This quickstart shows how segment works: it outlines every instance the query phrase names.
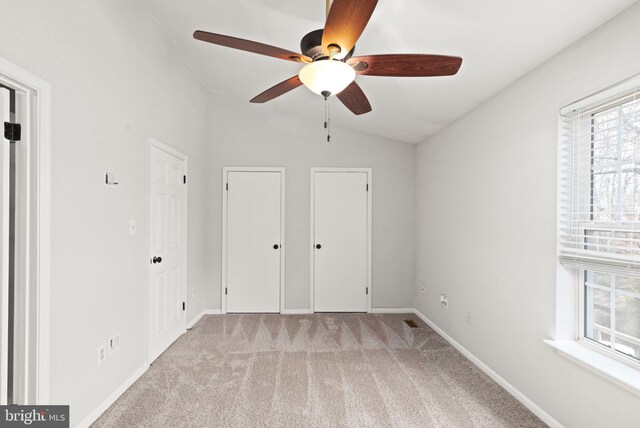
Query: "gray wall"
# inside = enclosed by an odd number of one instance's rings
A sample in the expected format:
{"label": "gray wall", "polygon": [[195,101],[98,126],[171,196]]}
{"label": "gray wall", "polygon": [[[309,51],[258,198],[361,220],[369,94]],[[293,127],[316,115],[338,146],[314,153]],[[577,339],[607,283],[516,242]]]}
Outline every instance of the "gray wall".
{"label": "gray wall", "polygon": [[[640,26],[640,5],[636,5],[516,82],[469,114],[419,146],[417,152],[418,232],[415,305],[425,315],[509,382],[567,427],[637,426],[640,406],[639,397],[560,356],[541,341],[554,337],[556,326],[556,187],[559,108],[640,72]],[[449,295],[449,309],[445,310],[439,303],[440,292]],[[427,293],[420,291],[423,283]]]}
{"label": "gray wall", "polygon": [[[414,221],[414,184],[415,178],[413,162],[416,146],[396,142],[339,128],[333,121],[332,143],[327,143],[322,123],[324,119],[320,107],[317,121],[280,113],[265,106],[239,102],[214,95],[210,98],[208,122],[209,206],[208,218],[210,227],[209,242],[213,245],[208,256],[214,280],[210,297],[214,309],[220,307],[220,291],[222,166],[280,166],[286,168],[286,296],[285,309],[309,309],[309,168],[314,167],[373,167],[373,236],[372,307],[410,307],[413,299]],[[318,105],[322,106],[322,99],[318,97]]]}
{"label": "gray wall", "polygon": [[[130,377],[146,360],[147,236],[147,137],[152,136],[188,155],[191,179],[189,186],[189,285],[197,288],[196,298],[203,294],[205,267],[204,156],[206,100],[201,88],[179,60],[179,53],[172,51],[139,3],[126,0],[9,1],[1,0],[0,9],[0,56],[52,84],[52,187],[51,392],[51,403],[71,405],[71,426],[81,421]],[[97,348],[118,331],[120,335],[120,350],[97,367]],[[103,186],[103,170],[115,171],[120,184],[116,189]],[[189,302],[189,319],[208,305],[206,301]],[[137,219],[137,236],[128,236],[129,218]]]}

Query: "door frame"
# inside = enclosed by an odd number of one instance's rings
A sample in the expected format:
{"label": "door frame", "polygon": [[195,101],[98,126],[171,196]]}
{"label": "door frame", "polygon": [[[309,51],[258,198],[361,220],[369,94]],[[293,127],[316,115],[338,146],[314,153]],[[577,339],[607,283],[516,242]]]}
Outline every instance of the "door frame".
{"label": "door frame", "polygon": [[221,276],[221,288],[220,292],[221,298],[221,314],[227,314],[227,297],[224,290],[227,286],[227,237],[228,208],[227,177],[229,172],[277,172],[281,174],[281,196],[280,237],[280,300],[280,305],[279,312],[282,313],[285,305],[285,262],[286,256],[285,233],[285,192],[286,176],[284,167],[237,167],[223,166],[222,185],[222,253]]}
{"label": "door frame", "polygon": [[22,111],[22,146],[24,151],[26,170],[22,181],[18,180],[18,185],[25,196],[20,207],[28,219],[21,224],[20,233],[24,234],[26,247],[22,252],[23,256],[16,254],[16,262],[23,271],[15,276],[28,287],[25,312],[27,339],[25,360],[27,361],[25,398],[28,403],[48,403],[50,391],[50,349],[51,229],[51,85],[27,71],[0,57],[0,83],[19,91],[24,94],[25,105]]}
{"label": "door frame", "polygon": [[[152,206],[150,201],[151,195],[151,152],[152,148],[158,149],[183,161],[185,166],[184,175],[188,176],[188,156],[180,152],[150,136],[147,140],[147,230],[146,238],[147,258],[148,260],[150,253],[150,237],[149,228],[151,217],[151,210]],[[182,300],[186,305],[187,299],[187,285],[188,277],[187,273],[188,261],[188,250],[187,246],[188,242],[187,236],[188,230],[188,181],[184,183],[185,189],[181,209],[183,210],[181,220],[183,254],[182,261],[182,281],[181,294]],[[153,361],[149,355],[150,351],[151,326],[149,302],[151,291],[151,264],[148,264],[146,272],[147,278],[147,293],[145,309],[146,315],[146,330],[145,352],[147,363],[150,365]],[[183,323],[182,334],[186,332],[187,318],[185,309],[183,312]]]}
{"label": "door frame", "polygon": [[372,174],[372,168],[365,168],[355,167],[351,168],[337,167],[312,167],[310,170],[310,232],[309,236],[310,252],[310,289],[309,293],[310,309],[312,313],[315,313],[315,252],[314,252],[315,238],[315,173],[330,173],[334,172],[347,173],[366,173],[368,186],[367,199],[367,285],[369,289],[366,306],[367,313],[371,313],[372,299],[372,231],[372,195],[373,191]]}

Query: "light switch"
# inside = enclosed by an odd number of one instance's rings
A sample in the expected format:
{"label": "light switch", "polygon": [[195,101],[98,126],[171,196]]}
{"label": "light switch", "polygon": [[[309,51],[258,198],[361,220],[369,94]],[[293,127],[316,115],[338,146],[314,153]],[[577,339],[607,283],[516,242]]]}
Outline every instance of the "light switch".
{"label": "light switch", "polygon": [[129,232],[130,236],[136,235],[136,223],[135,219],[130,219],[129,226]]}

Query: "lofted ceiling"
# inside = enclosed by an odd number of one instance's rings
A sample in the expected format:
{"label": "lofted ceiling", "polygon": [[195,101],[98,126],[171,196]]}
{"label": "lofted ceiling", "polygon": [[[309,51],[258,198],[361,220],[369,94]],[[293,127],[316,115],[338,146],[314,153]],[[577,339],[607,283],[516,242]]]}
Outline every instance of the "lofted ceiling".
{"label": "lofted ceiling", "polygon": [[[633,4],[636,0],[381,0],[356,47],[355,55],[398,53],[426,53],[464,57],[460,72],[454,77],[420,78],[402,78],[358,76],[356,80],[369,98],[373,112],[356,117],[334,98],[332,106],[332,124],[404,142],[415,143],[423,141],[517,79]],[[208,44],[192,39],[192,33],[197,29],[256,41],[298,52],[300,40],[306,33],[324,26],[326,0],[141,0],[173,44],[209,91],[247,102],[262,91],[298,73],[300,64]],[[274,109],[323,121],[324,100],[303,87],[264,104],[251,106],[257,109]]]}

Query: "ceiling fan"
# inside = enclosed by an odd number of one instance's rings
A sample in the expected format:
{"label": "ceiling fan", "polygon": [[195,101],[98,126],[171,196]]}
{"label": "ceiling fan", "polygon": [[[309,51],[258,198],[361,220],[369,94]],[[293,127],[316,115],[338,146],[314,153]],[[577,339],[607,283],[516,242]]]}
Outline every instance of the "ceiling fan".
{"label": "ceiling fan", "polygon": [[304,84],[310,90],[327,98],[334,94],[350,111],[357,115],[372,111],[370,103],[361,88],[354,80],[357,75],[405,77],[449,76],[457,74],[462,62],[461,57],[420,54],[395,54],[354,56],[355,44],[364,30],[379,0],[327,0],[327,17],[324,28],[310,32],[301,39],[301,54],[261,43],[203,31],[195,31],[194,38],[203,41],[223,46],[305,64],[298,74],[268,89],[252,99],[251,103],[264,103],[284,94]]}

